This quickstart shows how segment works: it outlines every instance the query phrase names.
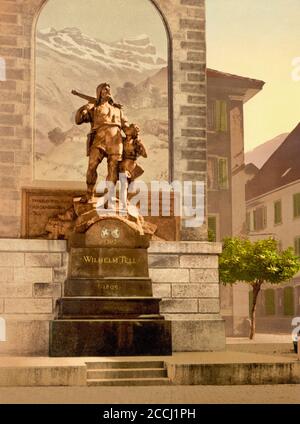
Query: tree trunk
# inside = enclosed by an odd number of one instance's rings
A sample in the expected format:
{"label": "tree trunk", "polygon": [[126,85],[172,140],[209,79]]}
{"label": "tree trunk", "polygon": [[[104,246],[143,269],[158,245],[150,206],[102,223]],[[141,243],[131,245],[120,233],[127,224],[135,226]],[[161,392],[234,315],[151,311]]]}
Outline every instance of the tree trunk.
{"label": "tree trunk", "polygon": [[262,282],[263,281],[256,281],[253,285],[253,303],[251,311],[250,319],[251,321],[250,334],[249,338],[252,340],[253,339],[255,334],[256,320],[256,308],[257,298],[261,288]]}

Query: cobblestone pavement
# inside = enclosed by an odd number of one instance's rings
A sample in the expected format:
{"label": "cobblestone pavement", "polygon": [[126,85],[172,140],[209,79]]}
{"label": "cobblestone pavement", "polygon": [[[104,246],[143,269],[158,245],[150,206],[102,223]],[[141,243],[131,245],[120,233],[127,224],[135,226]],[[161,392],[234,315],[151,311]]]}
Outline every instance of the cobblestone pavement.
{"label": "cobblestone pavement", "polygon": [[300,384],[296,385],[274,385],[252,386],[189,386],[131,387],[44,387],[24,387],[0,388],[0,404],[11,403],[96,403],[100,404],[111,403],[118,404],[127,403],[134,404],[143,403],[147,404],[156,403],[172,404],[181,403],[186,404],[190,403],[199,404],[211,403],[216,404],[226,403],[229,404],[233,403],[237,404],[240,403],[253,404],[257,403],[272,404],[282,404],[289,403],[300,404]]}

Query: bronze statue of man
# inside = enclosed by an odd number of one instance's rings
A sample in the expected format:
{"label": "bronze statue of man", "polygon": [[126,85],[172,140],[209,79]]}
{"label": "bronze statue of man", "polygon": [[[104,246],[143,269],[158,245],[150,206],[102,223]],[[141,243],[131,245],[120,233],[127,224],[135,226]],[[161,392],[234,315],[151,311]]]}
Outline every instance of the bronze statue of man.
{"label": "bronze statue of man", "polygon": [[96,98],[85,96],[75,92],[72,93],[87,99],[89,103],[81,107],[77,112],[75,117],[75,121],[78,126],[85,123],[91,123],[91,131],[88,136],[88,144],[87,153],[89,157],[89,163],[86,177],[87,187],[87,194],[81,201],[86,202],[93,198],[94,193],[97,180],[97,168],[104,158],[107,158],[107,165],[108,171],[106,180],[116,183],[118,179],[118,175],[119,163],[122,159],[123,150],[122,135],[121,130],[125,130],[129,126],[127,120],[124,116],[120,105],[115,103],[112,98],[109,84],[103,83],[97,87],[96,94]]}

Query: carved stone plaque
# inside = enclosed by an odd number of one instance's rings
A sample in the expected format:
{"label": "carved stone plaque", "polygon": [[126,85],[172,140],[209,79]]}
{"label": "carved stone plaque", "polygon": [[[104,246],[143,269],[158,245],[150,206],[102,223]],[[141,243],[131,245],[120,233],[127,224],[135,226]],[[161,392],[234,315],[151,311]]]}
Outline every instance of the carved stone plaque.
{"label": "carved stone plaque", "polygon": [[45,227],[48,221],[48,219],[66,211],[66,210],[72,206],[74,197],[78,195],[78,191],[67,190],[35,189],[22,189],[22,222],[21,235],[25,238],[46,238]]}

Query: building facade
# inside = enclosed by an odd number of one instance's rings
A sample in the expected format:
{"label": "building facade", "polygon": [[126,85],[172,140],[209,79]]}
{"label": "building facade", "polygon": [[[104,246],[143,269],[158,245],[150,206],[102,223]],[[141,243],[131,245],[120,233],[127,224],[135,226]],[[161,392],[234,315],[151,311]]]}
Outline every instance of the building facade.
{"label": "building facade", "polygon": [[[296,254],[300,256],[300,171],[299,164],[300,142],[300,123],[287,137],[281,145],[273,154],[264,165],[248,183],[246,187],[247,211],[247,228],[249,236],[252,240],[270,237],[276,238],[281,249],[293,248]],[[292,318],[300,315],[300,272],[293,279],[280,286],[264,285],[260,298],[258,312],[258,330],[265,331],[290,332]]]}
{"label": "building facade", "polygon": [[[208,69],[207,73],[208,95],[208,128],[207,132],[208,178],[207,184],[208,192],[208,226],[210,239],[220,241],[225,237],[238,236],[246,232],[246,217],[245,184],[248,175],[245,171],[244,154],[244,104],[261,91],[264,85],[263,81],[248,78]],[[226,324],[226,335],[238,335],[247,334],[248,304],[248,296],[247,287],[239,284],[232,287],[221,286],[221,312]]]}

